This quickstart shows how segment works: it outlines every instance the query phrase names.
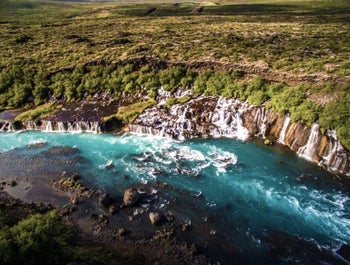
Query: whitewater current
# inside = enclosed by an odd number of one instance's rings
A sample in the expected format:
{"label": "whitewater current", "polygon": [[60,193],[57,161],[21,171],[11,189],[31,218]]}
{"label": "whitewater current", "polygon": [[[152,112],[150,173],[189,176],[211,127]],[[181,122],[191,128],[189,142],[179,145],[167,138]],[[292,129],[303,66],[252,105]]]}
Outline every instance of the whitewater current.
{"label": "whitewater current", "polygon": [[[187,210],[189,218],[194,214],[196,208],[200,208],[202,212],[215,213],[221,217],[215,224],[216,229],[224,234],[227,240],[239,245],[243,254],[259,260],[259,264],[269,264],[268,258],[264,259],[264,245],[268,236],[277,231],[282,234],[303,239],[307,242],[312,242],[319,247],[336,251],[343,244],[350,244],[350,191],[320,168],[300,158],[283,148],[273,152],[268,147],[251,142],[246,142],[230,139],[198,139],[181,142],[157,137],[131,134],[120,136],[105,134],[91,134],[45,133],[36,131],[3,133],[0,136],[0,157],[4,157],[7,152],[22,152],[26,147],[36,145],[40,147],[33,149],[26,149],[27,153],[44,151],[56,146],[66,146],[75,148],[83,159],[74,164],[66,164],[62,170],[76,171],[85,179],[99,188],[125,186],[137,183],[151,183],[157,181],[162,181],[195,197],[200,195],[203,199],[199,205],[191,205],[190,201]],[[34,165],[29,164],[12,166],[3,162],[0,177],[20,172],[35,173]],[[47,161],[49,167],[52,162],[48,156]],[[205,219],[206,215],[197,218]]]}

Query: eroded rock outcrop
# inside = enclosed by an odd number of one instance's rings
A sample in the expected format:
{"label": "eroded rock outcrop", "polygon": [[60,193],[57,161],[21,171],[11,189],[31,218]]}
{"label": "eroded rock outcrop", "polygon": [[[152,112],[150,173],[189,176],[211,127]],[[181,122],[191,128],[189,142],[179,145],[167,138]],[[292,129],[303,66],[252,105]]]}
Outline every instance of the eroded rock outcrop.
{"label": "eroded rock outcrop", "polygon": [[302,157],[307,160],[315,162],[333,172],[349,175],[350,173],[350,153],[341,143],[337,137],[336,132],[332,130],[328,130],[323,136],[320,130],[320,127],[316,122],[310,127],[301,122],[292,123],[289,114],[282,117],[278,116],[274,111],[262,111],[262,106],[257,107],[252,107],[244,113],[244,124],[249,130],[250,134],[261,134],[262,131],[275,137],[282,144],[286,145],[292,150],[296,152]]}

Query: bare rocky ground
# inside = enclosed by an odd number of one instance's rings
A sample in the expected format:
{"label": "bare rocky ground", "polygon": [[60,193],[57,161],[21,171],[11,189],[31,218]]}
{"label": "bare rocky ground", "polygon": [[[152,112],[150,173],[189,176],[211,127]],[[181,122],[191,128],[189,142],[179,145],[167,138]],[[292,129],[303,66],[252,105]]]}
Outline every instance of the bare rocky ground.
{"label": "bare rocky ground", "polygon": [[[198,247],[177,238],[175,234],[177,229],[182,229],[180,225],[169,212],[167,216],[160,213],[158,222],[153,225],[149,219],[148,214],[137,200],[131,205],[125,206],[121,197],[117,195],[110,196],[107,193],[89,188],[79,181],[77,174],[72,176],[55,178],[55,180],[47,179],[34,180],[21,177],[1,178],[0,205],[15,216],[23,216],[36,213],[43,213],[57,208],[68,225],[72,226],[75,233],[75,241],[84,246],[95,246],[102,249],[113,257],[120,256],[120,261],[110,260],[109,264],[216,264],[202,254]],[[140,201],[153,197],[144,193],[139,197]]]}

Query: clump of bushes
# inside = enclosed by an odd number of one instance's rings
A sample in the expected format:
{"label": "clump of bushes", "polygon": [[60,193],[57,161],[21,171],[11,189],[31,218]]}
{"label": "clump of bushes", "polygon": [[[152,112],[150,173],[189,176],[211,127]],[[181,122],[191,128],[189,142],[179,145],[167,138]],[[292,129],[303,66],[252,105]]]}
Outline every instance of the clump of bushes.
{"label": "clump of bushes", "polygon": [[119,108],[117,113],[107,117],[104,117],[104,121],[107,122],[110,120],[115,119],[121,120],[124,124],[128,124],[133,122],[145,109],[150,107],[156,104],[157,103],[154,99],[150,99],[146,101],[137,102],[133,104]]}
{"label": "clump of bushes", "polygon": [[23,121],[28,121],[36,119],[45,117],[50,115],[56,112],[58,108],[54,106],[55,104],[55,102],[51,102],[43,105],[37,107],[37,108],[26,111],[20,114],[16,117],[16,121],[25,122]]}
{"label": "clump of bushes", "polygon": [[187,102],[191,99],[191,96],[187,95],[180,98],[170,97],[169,97],[166,102],[165,105],[166,108],[170,108],[174,105],[179,104],[183,104]]}
{"label": "clump of bushes", "polygon": [[69,261],[70,252],[69,245],[72,235],[70,231],[64,223],[56,211],[51,211],[44,214],[36,214],[32,215],[27,218],[20,221],[11,227],[2,227],[0,231],[0,263],[4,265],[23,264],[32,265],[51,264],[56,265],[63,264]]}

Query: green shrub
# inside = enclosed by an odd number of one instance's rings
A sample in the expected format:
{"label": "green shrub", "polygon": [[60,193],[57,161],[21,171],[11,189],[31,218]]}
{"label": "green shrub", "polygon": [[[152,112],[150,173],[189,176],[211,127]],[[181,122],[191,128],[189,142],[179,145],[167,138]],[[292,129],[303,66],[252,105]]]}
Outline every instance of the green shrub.
{"label": "green shrub", "polygon": [[260,105],[267,101],[268,99],[268,95],[263,91],[254,91],[248,98],[248,100],[249,104],[256,105]]}
{"label": "green shrub", "polygon": [[37,108],[26,111],[18,115],[15,119],[17,121],[23,122],[26,121],[34,120],[36,119],[45,117],[50,115],[56,112],[58,108],[54,108],[55,102],[51,102],[46,104],[37,107]]}
{"label": "green shrub", "polygon": [[316,103],[309,100],[305,100],[303,103],[297,106],[291,107],[291,120],[294,122],[302,120],[303,121],[308,125],[310,125],[318,120],[321,111],[321,107],[317,104]]}
{"label": "green shrub", "polygon": [[117,113],[104,118],[104,121],[108,121],[112,119],[116,119],[120,120],[125,124],[129,124],[133,122],[144,110],[156,104],[156,101],[153,99],[149,99],[151,100],[139,102],[126,106],[119,108]]}
{"label": "green shrub", "polygon": [[292,87],[288,87],[286,88],[280,93],[271,98],[271,102],[270,106],[274,109],[282,113],[291,112],[292,112],[294,107],[301,105],[307,97],[306,96],[305,89],[301,86],[294,86]]}
{"label": "green shrub", "polygon": [[171,108],[174,105],[179,104],[183,104],[187,102],[191,99],[191,96],[187,95],[180,98],[170,97],[169,97],[166,102],[165,105],[167,108]]}
{"label": "green shrub", "polygon": [[339,138],[346,147],[350,150],[350,129],[349,131],[350,125],[350,94],[345,90],[340,96],[339,100],[328,103],[324,108],[324,109],[320,114],[319,118],[319,122],[322,127],[326,129],[337,129],[337,134]]}
{"label": "green shrub", "polygon": [[3,265],[23,264],[32,265],[50,264],[57,265],[62,264],[68,261],[69,251],[67,247],[72,235],[55,210],[44,214],[35,214],[21,221],[12,227],[5,227],[0,230],[0,260]]}

